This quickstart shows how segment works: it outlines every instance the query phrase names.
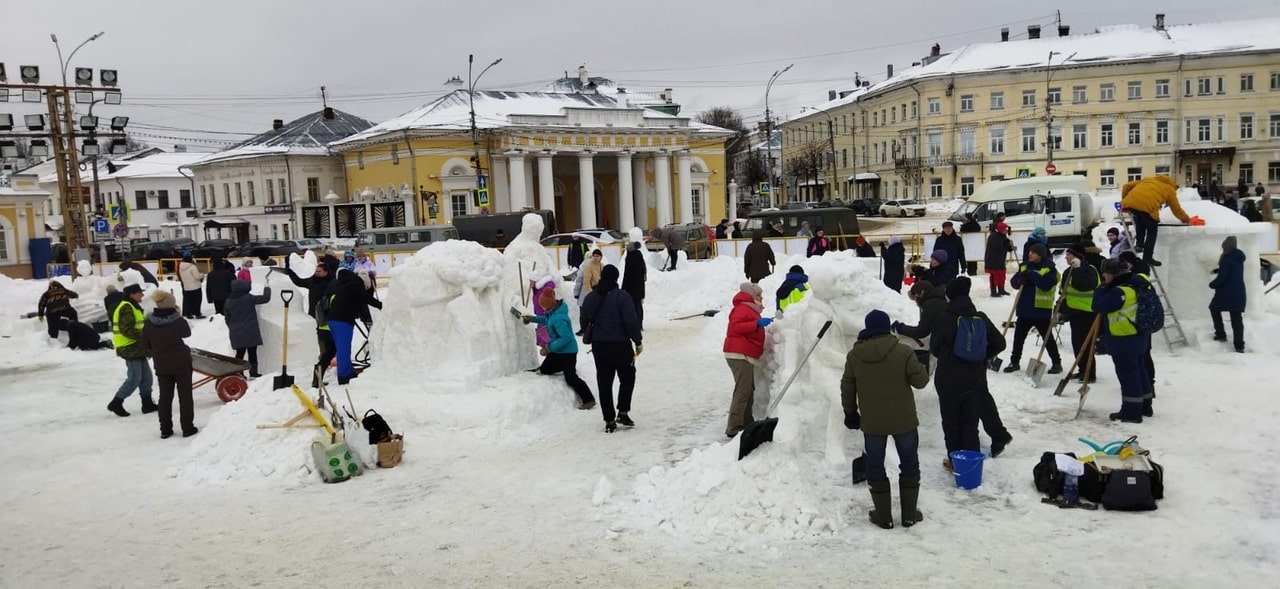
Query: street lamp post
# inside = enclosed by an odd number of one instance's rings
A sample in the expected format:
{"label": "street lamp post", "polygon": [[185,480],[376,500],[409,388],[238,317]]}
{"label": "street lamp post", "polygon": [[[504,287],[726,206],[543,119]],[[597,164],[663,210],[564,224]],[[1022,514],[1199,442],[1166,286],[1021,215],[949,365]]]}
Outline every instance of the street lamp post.
{"label": "street lamp post", "polygon": [[67,84],[67,70],[71,61],[76,53],[83,47],[89,43],[98,39],[104,35],[106,31],[102,31],[89,37],[74,48],[64,61],[59,42],[56,34],[51,34],[51,39],[54,44],[58,54],[61,68],[62,82],[65,87]]}
{"label": "street lamp post", "polygon": [[[1055,51],[1050,51],[1047,60],[1046,71],[1045,117],[1046,129],[1047,163],[1053,165],[1055,144],[1053,136],[1053,129],[1052,102],[1050,99],[1050,88],[1054,70],[1052,64],[1052,60],[1055,55],[1059,55],[1062,53]],[[1063,65],[1067,61],[1074,57],[1077,53],[1073,53],[1061,61],[1058,65]]]}
{"label": "street lamp post", "polygon": [[[765,99],[766,142],[766,146],[771,188],[771,201],[776,196],[778,177],[774,172],[775,168],[775,162],[772,145],[773,129],[771,113],[769,106],[769,96],[772,86],[780,76],[792,68],[794,64],[790,64],[780,70],[775,71],[770,78],[766,86]],[[778,146],[781,150],[781,139]]]}
{"label": "street lamp post", "polygon": [[[468,76],[467,87],[469,108],[470,128],[473,144],[473,154],[472,158],[473,166],[476,172],[476,188],[478,192],[481,188],[480,179],[484,168],[481,166],[479,152],[478,130],[474,105],[474,96],[476,85],[488,70],[502,62],[502,58],[496,59],[473,77],[474,54],[468,54]],[[461,80],[456,76],[445,83],[446,85],[453,86],[461,85]]]}

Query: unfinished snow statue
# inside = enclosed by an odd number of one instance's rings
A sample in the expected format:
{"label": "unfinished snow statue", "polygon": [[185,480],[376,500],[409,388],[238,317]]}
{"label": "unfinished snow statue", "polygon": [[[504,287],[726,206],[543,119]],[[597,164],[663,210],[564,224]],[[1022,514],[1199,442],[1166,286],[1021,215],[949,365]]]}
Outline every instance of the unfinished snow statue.
{"label": "unfinished snow statue", "polygon": [[[508,312],[512,303],[521,296],[513,268],[511,280],[506,279],[504,255],[495,250],[470,241],[451,240],[434,243],[414,254],[406,263],[393,267],[385,304],[371,337],[380,366],[392,367],[407,382],[423,383],[444,381],[474,383],[515,373],[537,366],[537,356],[530,330]],[[533,254],[525,245],[523,232],[508,249]]]}
{"label": "unfinished snow statue", "polygon": [[[557,269],[555,260],[541,242],[545,226],[541,216],[534,214],[526,214],[522,220],[522,231],[503,251],[503,287],[510,287],[512,296],[508,305],[527,310],[532,310],[533,289],[531,285],[549,276],[554,280],[556,289],[562,300],[572,299],[572,286],[565,283]],[[577,310],[571,308],[571,313]]]}

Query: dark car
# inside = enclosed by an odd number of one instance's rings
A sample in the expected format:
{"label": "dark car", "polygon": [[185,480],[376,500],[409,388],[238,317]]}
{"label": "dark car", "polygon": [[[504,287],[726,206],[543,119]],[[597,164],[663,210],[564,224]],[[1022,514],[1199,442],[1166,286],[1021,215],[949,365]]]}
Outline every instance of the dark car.
{"label": "dark car", "polygon": [[882,202],[878,199],[864,198],[866,199],[855,199],[848,202],[844,206],[852,210],[859,215],[866,216],[874,216],[879,214],[879,209]]}
{"label": "dark car", "polygon": [[[680,233],[685,239],[684,249],[689,259],[708,259],[715,256],[716,250],[714,229],[706,224],[698,223],[688,223],[686,224],[671,224],[664,227],[664,231],[674,230]],[[661,240],[646,240],[645,247],[650,251],[665,251],[665,246]]]}
{"label": "dark car", "polygon": [[232,240],[224,239],[215,239],[203,241],[190,248],[194,257],[199,258],[226,257],[230,251],[235,248],[236,244]]}
{"label": "dark car", "polygon": [[272,256],[287,256],[293,253],[301,253],[302,249],[294,242],[279,240],[266,240],[264,241],[251,241],[240,244],[228,253],[226,257],[235,258],[256,257],[264,261]]}
{"label": "dark car", "polygon": [[181,258],[183,251],[191,249],[195,246],[194,240],[187,238],[176,238],[176,239],[153,242],[144,242],[131,245],[129,256],[131,260],[157,260],[169,258]]}

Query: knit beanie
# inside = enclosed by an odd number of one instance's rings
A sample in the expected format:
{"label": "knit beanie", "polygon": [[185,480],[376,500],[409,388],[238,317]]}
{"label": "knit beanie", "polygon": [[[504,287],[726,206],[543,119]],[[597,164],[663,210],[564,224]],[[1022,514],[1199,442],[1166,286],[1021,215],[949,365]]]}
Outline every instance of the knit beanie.
{"label": "knit beanie", "polygon": [[800,274],[805,274],[804,268],[799,265],[792,265],[788,271],[789,273]]}
{"label": "knit beanie", "polygon": [[740,285],[739,291],[751,295],[754,297],[759,297],[763,296],[763,289],[757,284],[749,282],[743,282]]}
{"label": "knit beanie", "polygon": [[894,235],[896,236],[891,236],[888,240],[888,244],[891,245],[901,243],[901,239],[898,236]]}
{"label": "knit beanie", "polygon": [[152,300],[153,300],[157,309],[174,309],[176,306],[176,302],[174,296],[168,291],[158,288],[152,296]]}
{"label": "knit beanie", "polygon": [[1049,256],[1047,248],[1043,244],[1039,243],[1035,243],[1029,248],[1029,252],[1035,253],[1040,257],[1042,261],[1047,260]]}
{"label": "knit beanie", "polygon": [[1108,259],[1103,264],[1101,273],[1116,276],[1123,274],[1129,271],[1129,265],[1120,259]]}
{"label": "knit beanie", "polygon": [[948,253],[944,250],[934,250],[931,255],[931,259],[935,260],[941,264],[946,264],[948,260]]}
{"label": "knit beanie", "polygon": [[881,310],[877,309],[868,313],[865,317],[864,324],[867,331],[881,331],[888,333],[891,327],[891,323],[889,315]]}
{"label": "knit beanie", "polygon": [[971,280],[966,276],[962,275],[951,281],[946,288],[946,296],[949,300],[953,300],[957,298],[965,298],[969,297],[971,288]]}

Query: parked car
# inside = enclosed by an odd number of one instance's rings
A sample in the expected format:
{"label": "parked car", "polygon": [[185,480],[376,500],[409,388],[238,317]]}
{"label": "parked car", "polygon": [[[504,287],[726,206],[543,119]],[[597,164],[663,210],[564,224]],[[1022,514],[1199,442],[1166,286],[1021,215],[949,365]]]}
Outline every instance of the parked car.
{"label": "parked car", "polygon": [[884,203],[879,207],[879,211],[882,216],[892,216],[903,217],[914,216],[923,217],[926,213],[926,207],[923,205],[911,200],[892,200]]}
{"label": "parked car", "polygon": [[156,260],[170,258],[181,258],[184,251],[193,249],[196,245],[195,241],[189,238],[176,238],[176,239],[154,242],[142,242],[131,246],[129,256],[131,260]]}
{"label": "parked car", "polygon": [[588,242],[593,246],[597,244],[614,244],[621,243],[625,240],[625,236],[615,231],[609,231],[602,234],[600,233],[593,234],[588,232],[575,231],[575,232],[557,234],[549,236],[541,240],[541,244],[545,246],[566,246],[570,244],[575,237]]}
{"label": "parked car", "polygon": [[[764,230],[776,220],[780,220],[783,225],[783,232],[786,237],[794,237],[806,221],[814,231],[821,227],[829,236],[844,235],[857,235],[860,231],[857,215],[852,209],[836,207],[829,207],[808,210],[774,211],[765,211],[753,214],[748,218],[744,228],[745,237],[749,237],[756,231]],[[837,240],[837,244],[852,243],[852,240]]]}
{"label": "parked car", "polygon": [[[664,230],[674,230],[680,232],[685,240],[684,250],[689,259],[708,259],[714,256],[716,251],[714,228],[705,224],[697,223],[688,223],[686,224],[670,224],[664,227]],[[665,251],[665,246],[661,240],[651,240],[645,240],[645,247],[650,251]]]}
{"label": "parked car", "polygon": [[848,202],[845,206],[859,215],[866,216],[874,216],[880,214],[880,207],[883,203],[878,199],[865,198],[867,199],[855,199]]}
{"label": "parked car", "polygon": [[522,232],[524,217],[529,214],[542,216],[544,225],[542,237],[547,237],[557,232],[555,213],[549,210],[538,210],[528,209],[523,211],[477,215],[455,215],[452,220],[452,224],[457,230],[461,239],[477,242],[488,245],[493,243],[498,230],[501,230],[508,240],[513,239]]}
{"label": "parked car", "polygon": [[306,239],[286,240],[282,240],[293,245],[301,252],[309,250],[315,252],[317,255],[321,253],[326,249],[326,245],[317,239],[311,238],[304,238]]}
{"label": "parked car", "polygon": [[1000,213],[1005,214],[1005,223],[1014,231],[1029,231],[1036,227],[1046,228],[1050,245],[1068,245],[1091,237],[1093,229],[1100,223],[1101,219],[1086,177],[1073,175],[1020,178],[986,182],[948,217],[953,222],[963,222],[965,215],[970,213],[981,225],[986,226]]}
{"label": "parked car", "polygon": [[434,242],[445,241],[452,239],[459,239],[458,231],[450,225],[430,225],[426,226],[395,227],[367,229],[360,232],[358,240],[354,246],[369,252],[386,251],[416,251]]}
{"label": "parked car", "polygon": [[791,202],[783,204],[778,208],[781,210],[801,210],[813,208],[813,203],[801,201],[796,202]]}
{"label": "parked car", "polygon": [[234,249],[236,244],[232,240],[224,239],[213,239],[204,241],[197,244],[191,248],[193,256],[197,258],[211,258],[215,256],[226,257],[229,252]]}
{"label": "parked car", "polygon": [[292,253],[303,253],[301,249],[292,241],[274,240],[250,241],[241,244],[227,254],[229,258],[256,257],[264,261],[273,256],[286,256]]}
{"label": "parked car", "polygon": [[570,232],[592,236],[604,243],[621,242],[626,241],[627,237],[624,233],[614,230],[602,228],[580,228]]}

